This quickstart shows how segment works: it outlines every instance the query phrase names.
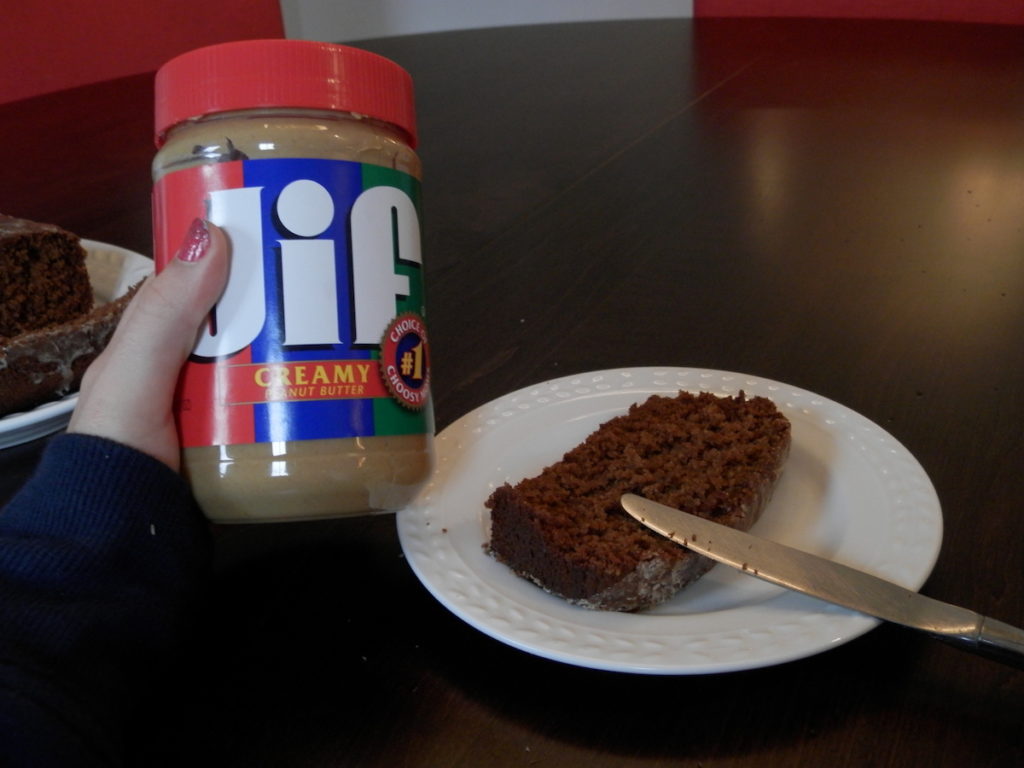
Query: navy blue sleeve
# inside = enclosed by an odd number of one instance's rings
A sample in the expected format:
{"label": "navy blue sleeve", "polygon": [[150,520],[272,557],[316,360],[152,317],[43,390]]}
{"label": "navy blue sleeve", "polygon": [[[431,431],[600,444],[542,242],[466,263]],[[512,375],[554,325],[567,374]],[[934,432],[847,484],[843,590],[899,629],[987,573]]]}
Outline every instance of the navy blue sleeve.
{"label": "navy blue sleeve", "polygon": [[50,442],[35,474],[0,513],[0,746],[5,766],[53,766],[119,765],[122,759],[123,724],[146,687],[179,646],[211,571],[212,545],[207,526],[185,482],[173,470],[143,453],[98,437],[61,434]]}

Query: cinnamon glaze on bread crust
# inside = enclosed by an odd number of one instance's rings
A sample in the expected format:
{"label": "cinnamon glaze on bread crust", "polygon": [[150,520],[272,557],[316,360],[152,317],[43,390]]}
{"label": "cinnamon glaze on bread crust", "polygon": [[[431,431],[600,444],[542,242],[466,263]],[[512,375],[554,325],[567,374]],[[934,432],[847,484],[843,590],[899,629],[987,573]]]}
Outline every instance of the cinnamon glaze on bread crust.
{"label": "cinnamon glaze on bread crust", "polygon": [[0,415],[27,410],[51,400],[57,399],[78,389],[86,369],[106,346],[136,289],[132,289],[128,293],[109,303],[98,306],[87,314],[72,321],[33,332],[21,334],[0,344]]}
{"label": "cinnamon glaze on bread crust", "polygon": [[497,488],[485,504],[491,511],[490,554],[547,591],[587,608],[623,611],[644,610],[668,599],[710,569],[714,562],[653,533],[629,516],[619,504],[620,495],[629,492],[747,531],[763,512],[781,473],[790,445],[790,423],[768,398],[681,393],[674,397],[656,395],[606,423],[537,476]]}

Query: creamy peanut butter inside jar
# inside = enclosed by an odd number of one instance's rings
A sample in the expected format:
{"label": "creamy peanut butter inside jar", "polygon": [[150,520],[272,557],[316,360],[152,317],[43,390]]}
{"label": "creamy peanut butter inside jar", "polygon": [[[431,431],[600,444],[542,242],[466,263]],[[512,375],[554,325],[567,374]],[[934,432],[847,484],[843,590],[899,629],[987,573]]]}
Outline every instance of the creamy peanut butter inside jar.
{"label": "creamy peanut butter inside jar", "polygon": [[228,284],[200,334],[180,379],[175,404],[184,473],[206,515],[215,522],[286,521],[394,511],[408,504],[426,481],[432,467],[433,441],[429,347],[425,321],[420,234],[420,161],[414,150],[417,138],[411,77],[395,63],[364,50],[310,41],[256,39],[201,48],[171,60],[157,73],[154,178],[154,254],[158,270],[171,258],[195,218],[206,218],[224,229],[232,246]]}

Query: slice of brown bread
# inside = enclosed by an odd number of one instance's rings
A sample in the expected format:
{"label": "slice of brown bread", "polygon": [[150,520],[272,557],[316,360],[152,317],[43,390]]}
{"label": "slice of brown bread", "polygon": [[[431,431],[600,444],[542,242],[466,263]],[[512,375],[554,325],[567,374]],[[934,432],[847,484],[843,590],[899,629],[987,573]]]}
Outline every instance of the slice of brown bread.
{"label": "slice of brown bread", "polygon": [[763,511],[780,476],[790,445],[790,422],[767,397],[729,397],[681,392],[676,396],[654,396],[605,423],[560,460],[530,479],[497,488],[485,504],[491,511],[490,553],[521,576],[577,605],[595,609],[626,611],[644,610],[666,600],[710,569],[713,561],[689,551],[645,528],[623,511],[618,500],[627,491],[746,531]]}
{"label": "slice of brown bread", "polygon": [[18,335],[67,322],[88,313],[93,304],[93,295],[85,263],[86,255],[77,236],[57,226],[0,214],[0,342]]}

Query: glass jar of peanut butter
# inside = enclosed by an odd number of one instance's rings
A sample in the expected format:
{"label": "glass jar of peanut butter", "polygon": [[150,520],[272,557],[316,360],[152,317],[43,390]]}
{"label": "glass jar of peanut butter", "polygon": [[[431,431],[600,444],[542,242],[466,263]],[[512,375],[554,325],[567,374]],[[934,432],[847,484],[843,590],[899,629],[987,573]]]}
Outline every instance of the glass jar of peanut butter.
{"label": "glass jar of peanut butter", "polygon": [[154,255],[158,270],[167,262],[195,218],[206,218],[224,229],[232,248],[228,283],[181,374],[175,406],[185,475],[206,515],[216,523],[312,519],[397,510],[410,502],[427,479],[432,465],[433,418],[429,386],[430,358],[425,320],[420,233],[420,161],[415,151],[417,138],[411,78],[397,63],[352,47],[297,40],[254,40],[205,47],[170,60],[157,73],[154,178]]}

